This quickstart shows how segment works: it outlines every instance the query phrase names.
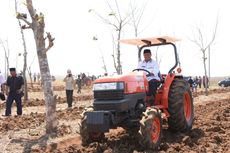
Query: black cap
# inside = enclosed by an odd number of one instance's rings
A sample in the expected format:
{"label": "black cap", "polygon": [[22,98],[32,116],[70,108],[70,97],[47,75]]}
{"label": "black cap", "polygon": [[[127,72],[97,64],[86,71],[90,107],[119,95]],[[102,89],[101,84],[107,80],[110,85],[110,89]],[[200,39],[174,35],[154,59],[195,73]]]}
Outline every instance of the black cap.
{"label": "black cap", "polygon": [[16,68],[11,68],[8,70],[12,71],[16,71]]}
{"label": "black cap", "polygon": [[144,55],[146,53],[150,53],[151,55],[151,53],[150,49],[145,49],[144,51]]}

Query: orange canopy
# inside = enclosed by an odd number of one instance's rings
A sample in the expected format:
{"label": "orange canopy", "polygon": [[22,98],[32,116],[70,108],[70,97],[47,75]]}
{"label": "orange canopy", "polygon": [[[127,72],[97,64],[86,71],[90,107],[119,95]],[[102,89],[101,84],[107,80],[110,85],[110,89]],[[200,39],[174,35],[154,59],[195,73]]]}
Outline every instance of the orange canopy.
{"label": "orange canopy", "polygon": [[120,40],[121,43],[124,43],[138,46],[149,45],[155,44],[168,43],[172,43],[180,40],[172,37],[166,36],[161,36],[163,37],[148,38],[144,38],[130,39]]}

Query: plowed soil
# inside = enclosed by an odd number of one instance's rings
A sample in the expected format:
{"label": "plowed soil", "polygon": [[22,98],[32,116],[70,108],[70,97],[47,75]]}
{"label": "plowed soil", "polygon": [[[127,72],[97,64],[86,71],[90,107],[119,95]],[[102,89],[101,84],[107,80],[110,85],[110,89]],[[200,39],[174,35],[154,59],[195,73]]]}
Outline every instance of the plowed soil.
{"label": "plowed soil", "polygon": [[[79,134],[79,125],[81,117],[80,115],[85,107],[92,103],[92,94],[88,90],[84,90],[82,95],[75,95],[74,104],[74,108],[70,110],[66,109],[66,104],[65,97],[61,94],[57,100],[57,112],[58,124],[57,135],[51,136],[45,135],[45,118],[44,99],[33,97],[28,104],[24,103],[22,116],[0,117],[0,152],[5,153],[37,152],[40,153],[46,152],[65,153],[72,153],[77,152],[81,153],[90,152],[103,152],[108,153],[113,152],[117,153],[148,152],[154,152],[154,151],[143,148],[134,137],[129,135],[124,129],[120,128],[113,130],[106,134],[106,139],[101,143],[96,142],[84,147],[81,144],[81,138]],[[226,88],[211,89],[208,96],[204,96],[204,91],[200,91],[194,94],[195,118],[192,130],[186,133],[172,133],[167,128],[167,124],[164,125],[162,142],[158,151],[162,153],[167,152],[222,152],[226,153],[230,152],[230,90]],[[1,102],[0,108],[2,113],[4,111],[4,103]],[[13,109],[15,113],[15,105]]]}

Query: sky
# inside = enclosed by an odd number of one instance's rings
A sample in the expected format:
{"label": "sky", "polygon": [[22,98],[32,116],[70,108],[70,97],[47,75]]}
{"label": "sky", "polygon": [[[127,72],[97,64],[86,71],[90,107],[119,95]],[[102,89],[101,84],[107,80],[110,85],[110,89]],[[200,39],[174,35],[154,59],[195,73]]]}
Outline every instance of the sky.
{"label": "sky", "polygon": [[[45,31],[50,32],[55,39],[54,46],[47,52],[50,69],[52,75],[65,75],[67,69],[71,69],[74,75],[83,72],[90,75],[94,74],[99,75],[104,73],[102,60],[103,55],[109,74],[113,74],[115,70],[113,66],[112,54],[113,50],[112,35],[112,27],[104,23],[94,12],[94,11],[106,18],[112,20],[112,17],[107,15],[111,13],[106,0],[86,0],[82,1],[76,0],[33,0],[34,8],[45,15]],[[228,43],[228,37],[230,33],[230,25],[229,18],[230,10],[227,4],[227,0],[171,0],[163,0],[159,1],[153,0],[131,0],[132,4],[136,3],[137,9],[146,6],[139,27],[139,32],[138,37],[141,38],[161,36],[170,36],[178,38],[182,40],[176,43],[180,59],[183,74],[188,75],[197,76],[205,74],[202,62],[202,54],[198,47],[189,40],[197,37],[195,28],[199,27],[204,35],[204,40],[210,41],[218,17],[218,26],[216,39],[211,49],[211,76],[229,76],[230,54]],[[14,0],[0,0],[0,16],[1,20],[0,29],[0,37],[6,46],[7,39],[10,51],[10,67],[17,67],[18,71],[22,70],[23,62],[22,56],[18,56],[19,53],[23,53],[23,49],[20,31],[17,20],[15,17]],[[137,67],[137,47],[121,44],[121,60],[124,73],[128,73]],[[39,72],[39,69],[34,40],[32,31],[28,29],[24,31],[28,53],[28,65],[31,67],[32,73]],[[130,0],[117,0],[122,16],[128,16],[130,11]],[[122,34],[122,39],[126,39],[135,38],[133,28],[131,24],[127,24],[124,28]],[[172,55],[162,51],[161,59],[162,65],[173,65],[168,60]],[[5,68],[4,51],[0,44],[0,70],[4,73]],[[27,13],[23,0],[18,0],[18,8],[19,12]],[[115,8],[114,1],[110,0],[112,8]],[[99,39],[96,41],[92,40],[95,35]],[[89,12],[90,8],[94,10]],[[163,69],[163,66],[159,67]]]}

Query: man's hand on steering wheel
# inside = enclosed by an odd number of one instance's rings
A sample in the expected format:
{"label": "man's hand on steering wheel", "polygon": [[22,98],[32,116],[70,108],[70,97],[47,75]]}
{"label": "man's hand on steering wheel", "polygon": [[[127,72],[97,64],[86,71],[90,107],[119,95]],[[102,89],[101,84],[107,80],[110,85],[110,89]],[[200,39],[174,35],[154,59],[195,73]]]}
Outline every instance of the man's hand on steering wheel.
{"label": "man's hand on steering wheel", "polygon": [[147,78],[149,76],[154,76],[154,74],[149,71],[145,69],[137,68],[138,69],[134,69],[133,72],[136,71],[143,71],[147,72],[147,76],[146,74]]}

